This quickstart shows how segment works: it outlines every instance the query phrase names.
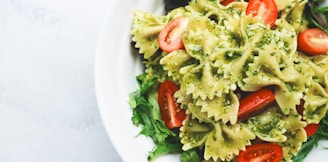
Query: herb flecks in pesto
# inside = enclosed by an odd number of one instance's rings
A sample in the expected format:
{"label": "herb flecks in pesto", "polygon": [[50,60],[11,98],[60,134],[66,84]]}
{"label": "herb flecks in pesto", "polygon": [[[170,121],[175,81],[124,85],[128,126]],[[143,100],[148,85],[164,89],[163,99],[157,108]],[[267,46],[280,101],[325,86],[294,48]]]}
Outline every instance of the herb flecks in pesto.
{"label": "herb flecks in pesto", "polygon": [[224,55],[225,56],[225,60],[230,61],[235,60],[241,57],[242,56],[242,52],[240,51],[226,51]]}

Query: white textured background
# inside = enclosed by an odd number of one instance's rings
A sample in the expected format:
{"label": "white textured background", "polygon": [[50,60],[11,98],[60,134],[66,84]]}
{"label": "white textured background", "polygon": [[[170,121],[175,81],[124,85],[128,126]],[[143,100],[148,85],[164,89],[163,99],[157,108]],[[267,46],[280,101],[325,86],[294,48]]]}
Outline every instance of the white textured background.
{"label": "white textured background", "polygon": [[117,162],[121,161],[114,149],[106,133],[100,117],[96,101],[94,85],[94,59],[98,33],[107,11],[113,0],[0,0],[0,162]]}

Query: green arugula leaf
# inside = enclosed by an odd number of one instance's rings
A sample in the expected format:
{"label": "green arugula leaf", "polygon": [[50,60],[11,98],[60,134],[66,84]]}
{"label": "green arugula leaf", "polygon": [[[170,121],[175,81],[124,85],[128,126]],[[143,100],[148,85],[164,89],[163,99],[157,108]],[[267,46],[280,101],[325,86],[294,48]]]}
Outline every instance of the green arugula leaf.
{"label": "green arugula leaf", "polygon": [[302,146],[301,150],[298,152],[297,157],[296,155],[293,159],[293,161],[298,162],[303,162],[306,157],[314,147],[318,145],[318,142],[319,140],[317,135],[313,135],[315,136],[310,137]]}
{"label": "green arugula leaf", "polygon": [[326,117],[322,119],[322,122],[321,120],[320,125],[317,133],[315,133],[319,136],[320,140],[328,140],[328,115],[326,115]]}
{"label": "green arugula leaf", "polygon": [[142,129],[139,133],[146,136],[152,138],[156,146],[155,146],[153,150],[149,153],[148,160],[152,160],[162,155],[177,152],[182,152],[182,145],[179,140],[179,137],[177,136],[177,132],[170,130],[166,127],[164,121],[163,122],[160,115],[160,111],[156,96],[159,83],[158,83],[156,78],[147,79],[146,73],[137,76],[137,80],[139,84],[139,88],[134,92],[129,94],[130,100],[129,98],[129,103],[133,111],[133,115],[131,119],[134,124],[141,127]]}
{"label": "green arugula leaf", "polygon": [[174,153],[181,153],[182,151],[182,145],[179,141],[179,137],[177,136],[169,136],[171,137],[167,138],[165,142],[158,143],[154,148],[149,154],[148,159],[150,161],[164,155]]}
{"label": "green arugula leaf", "polygon": [[193,149],[183,152],[180,158],[181,161],[184,162],[201,162],[202,160],[202,159],[195,149]]}
{"label": "green arugula leaf", "polygon": [[316,27],[321,29],[327,33],[328,33],[328,7],[320,7],[320,5],[325,1],[321,0],[309,0],[306,7],[305,16],[306,18],[309,22],[310,27]]}

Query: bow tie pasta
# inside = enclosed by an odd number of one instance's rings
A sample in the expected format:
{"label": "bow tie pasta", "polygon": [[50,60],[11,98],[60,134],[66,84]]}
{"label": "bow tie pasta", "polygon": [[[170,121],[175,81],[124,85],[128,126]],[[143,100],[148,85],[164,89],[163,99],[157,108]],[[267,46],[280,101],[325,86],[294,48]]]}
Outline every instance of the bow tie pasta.
{"label": "bow tie pasta", "polygon": [[[137,9],[134,13],[131,35],[136,47],[144,58],[145,72],[149,78],[156,78],[160,81],[171,80],[177,83],[181,87],[174,95],[181,106],[185,108],[189,116],[184,122],[179,134],[184,150],[200,147],[204,148],[204,160],[231,161],[256,138],[269,142],[277,143],[283,147],[283,159],[290,162],[292,157],[296,155],[302,144],[307,138],[304,128],[307,123],[318,123],[326,114],[328,107],[328,57],[325,55],[314,58],[310,58],[297,51],[297,35],[300,30],[306,28],[307,22],[302,19],[303,8],[308,1],[300,0],[276,0],[280,15],[272,29],[261,21],[245,14],[247,2],[234,2],[227,6],[222,6],[215,1],[203,0],[192,0],[188,6],[178,8],[170,12],[165,16],[157,16]],[[237,118],[239,105],[240,91],[247,92],[253,92],[268,86],[273,89],[276,102],[259,115],[245,121],[239,122]],[[185,17],[189,19],[188,26],[182,36],[184,48],[168,52],[161,51],[158,44],[158,35],[166,24],[176,17]],[[297,113],[296,106],[300,104],[300,100],[304,100],[304,109],[303,118]]]}

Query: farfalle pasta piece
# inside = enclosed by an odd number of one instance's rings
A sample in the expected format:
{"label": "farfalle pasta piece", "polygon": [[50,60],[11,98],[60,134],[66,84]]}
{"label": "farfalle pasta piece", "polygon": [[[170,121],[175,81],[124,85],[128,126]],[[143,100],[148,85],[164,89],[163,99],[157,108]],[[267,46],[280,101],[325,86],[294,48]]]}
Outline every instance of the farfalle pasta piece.
{"label": "farfalle pasta piece", "polygon": [[206,112],[208,118],[213,118],[215,122],[220,120],[224,123],[226,123],[230,122],[231,124],[235,124],[237,121],[239,106],[239,100],[236,94],[232,92],[231,92],[227,94],[224,94],[220,97],[216,97],[212,99],[207,99],[203,100],[201,99],[197,99],[196,104],[201,110],[201,112]]}
{"label": "farfalle pasta piece", "polygon": [[322,55],[312,58],[310,64],[312,68],[315,73],[315,76],[313,80],[316,81],[325,88],[326,93],[328,93],[328,63],[327,65],[328,59],[328,55]]}
{"label": "farfalle pasta piece", "polygon": [[287,132],[285,134],[288,140],[282,143],[278,143],[282,146],[283,152],[283,161],[290,162],[292,162],[292,158],[297,154],[300,149],[302,145],[307,139],[306,133],[304,129],[298,129],[293,131]]}
{"label": "farfalle pasta piece", "polygon": [[276,111],[279,110],[275,107],[270,107],[268,110],[259,115],[254,117],[247,121],[251,129],[259,139],[269,142],[283,142],[287,140],[287,137],[283,134],[285,134],[286,130],[284,127],[285,125],[285,121],[281,119],[282,115]]}
{"label": "farfalle pasta piece", "polygon": [[275,0],[275,2],[277,6],[278,10],[284,12],[284,13],[287,12],[287,13],[290,12],[290,8],[291,9],[296,5],[296,1],[298,0]]}
{"label": "farfalle pasta piece", "polygon": [[[282,10],[280,18],[285,20],[290,24],[292,25],[294,29],[298,32],[306,28],[308,23],[307,22],[303,17],[303,13],[305,6],[306,5],[308,1],[307,0],[278,0],[279,3],[277,5],[278,7],[281,6],[282,1],[285,3],[284,8],[281,8]],[[289,1],[289,5],[288,3]]]}
{"label": "farfalle pasta piece", "polygon": [[273,105],[273,107],[271,107],[266,111],[257,116],[252,118],[248,120],[248,126],[256,135],[260,139],[264,141],[277,143],[283,147],[283,155],[284,161],[291,161],[292,157],[295,156],[300,149],[302,145],[302,143],[306,141],[307,137],[304,128],[306,126],[306,122],[302,121],[300,115],[296,114],[292,114],[286,115],[279,112],[277,105]]}
{"label": "farfalle pasta piece", "polygon": [[183,144],[182,150],[188,150],[197,147],[204,147],[204,157],[206,161],[212,159],[215,161],[219,160],[228,161],[232,160],[236,155],[238,155],[240,150],[245,150],[245,146],[249,145],[251,144],[250,140],[254,140],[255,136],[247,127],[237,124],[232,126],[228,126],[220,122],[201,122],[197,119],[187,119],[184,123],[180,130],[181,143]]}
{"label": "farfalle pasta piece", "polygon": [[[169,75],[180,82],[182,91],[186,93],[186,95],[192,94],[194,99],[199,97],[205,99],[207,98],[212,99],[216,96],[220,96],[224,93],[229,93],[230,90],[236,90],[236,84],[235,86],[236,79],[230,77],[239,72],[232,73],[228,71],[220,76],[220,72],[225,71],[220,69],[230,69],[225,66],[215,67],[221,65],[214,65],[213,62],[217,60],[216,53],[224,48],[230,48],[240,46],[240,38],[236,35],[231,35],[231,31],[227,30],[223,25],[216,29],[216,23],[209,18],[197,15],[199,16],[190,16],[190,21],[187,30],[183,36],[183,40],[187,54],[188,54],[192,57],[193,63],[187,66],[180,66],[181,57],[177,54],[182,52],[172,52],[172,56],[165,57],[161,62],[166,70],[167,70]],[[245,4],[239,5],[240,7],[225,9],[229,12],[235,13],[233,14],[227,14],[224,12],[217,6],[213,6],[214,2],[204,1],[196,2],[192,2],[188,9],[191,13],[197,11],[198,5],[210,5],[208,12],[212,14],[218,14],[217,11],[221,14],[217,21],[221,21],[224,25],[225,20],[232,20],[228,18],[232,16],[238,19],[237,13],[241,12],[246,6]],[[234,21],[236,27],[231,27],[228,29],[236,29],[239,21]],[[177,60],[177,63],[172,66],[171,60]],[[189,59],[183,52],[183,58]],[[177,66],[182,69],[178,71]],[[174,17],[172,13],[169,17]],[[225,55],[229,55],[227,51]],[[241,71],[242,67],[238,69]],[[237,62],[235,65],[239,65]]]}
{"label": "farfalle pasta piece", "polygon": [[160,63],[163,67],[168,73],[168,75],[177,81],[182,79],[183,77],[183,72],[181,72],[181,69],[183,69],[189,66],[189,65],[198,64],[196,60],[191,57],[185,50],[176,50],[164,56],[160,61]]}
{"label": "farfalle pasta piece", "polygon": [[[299,66],[294,64],[297,62],[296,43],[296,34],[291,25],[284,24],[285,29],[275,30],[263,29],[261,41],[258,45],[258,47],[255,47],[251,53],[253,53],[253,57],[247,66],[247,69],[242,80],[239,84],[240,88],[245,91],[254,91],[262,87],[275,85],[275,92],[276,100],[279,106],[284,113],[287,114],[291,111],[296,111],[295,108],[301,101],[306,84],[310,78],[304,78],[305,74],[299,71]],[[255,42],[250,44],[257,44]],[[259,39],[253,39],[257,41]]]}
{"label": "farfalle pasta piece", "polygon": [[181,143],[184,144],[182,148],[184,150],[188,150],[197,147],[203,146],[208,137],[208,136],[213,130],[213,126],[210,124],[202,122],[203,123],[200,122],[196,119],[188,119],[184,121],[183,125],[180,129],[180,131],[181,131],[179,135],[181,139]]}
{"label": "farfalle pasta piece", "polygon": [[[235,2],[228,6],[223,6],[217,1],[202,0],[199,0],[195,1],[191,1],[191,2],[188,7],[189,9],[194,11],[198,13],[202,13],[204,16],[214,20],[218,22],[217,23],[222,25],[222,27],[226,27],[226,29],[238,29],[237,26],[233,25],[236,21],[237,23],[239,22],[235,20],[245,11],[247,4],[246,2]],[[227,25],[229,26],[224,26]]]}
{"label": "farfalle pasta piece", "polygon": [[132,41],[136,42],[135,47],[139,49],[139,53],[143,54],[145,59],[149,59],[150,57],[154,55],[159,48],[158,39],[158,35],[163,28],[166,24],[166,17],[164,16],[154,16],[154,15],[144,11],[139,10],[135,10],[134,13],[132,23],[132,28],[131,32],[132,36]]}
{"label": "farfalle pasta piece", "polygon": [[283,157],[284,161],[288,161],[292,162],[292,157],[296,155],[301,148],[302,144],[307,140],[306,130],[305,132],[304,127],[306,126],[306,122],[302,121],[300,115],[295,114],[293,115],[283,115],[282,118],[284,120],[285,124],[284,129],[285,127],[286,131],[285,135],[287,138],[287,140],[279,143],[283,148]]}
{"label": "farfalle pasta piece", "polygon": [[208,117],[208,116],[207,112],[203,112],[201,111],[201,107],[197,106],[193,104],[189,103],[188,105],[187,114],[191,114],[190,115],[192,119],[197,119],[201,122],[205,122],[209,123],[213,122],[213,119]]}
{"label": "farfalle pasta piece", "polygon": [[[214,66],[213,61],[210,56],[215,53],[218,46],[218,42],[220,42],[220,38],[216,37],[213,31],[206,29],[198,29],[194,31],[192,30],[187,32],[183,37],[183,39],[187,53],[197,61],[198,65],[188,71],[185,71],[184,76],[181,81],[181,88],[188,94],[192,94],[195,99],[199,97],[203,99],[208,98],[212,99],[215,96],[220,96],[224,93],[228,93],[230,89],[232,84],[228,78],[223,78],[218,75],[217,71],[217,67]],[[209,21],[208,19],[203,21]],[[210,22],[207,23],[211,24]]]}
{"label": "farfalle pasta piece", "polygon": [[204,148],[205,148],[204,155],[205,160],[213,159],[215,161],[219,159],[223,161],[228,161],[232,160],[235,156],[239,154],[240,150],[245,150],[245,146],[249,145],[252,143],[249,141],[255,139],[255,135],[246,127],[239,125],[241,124],[237,124],[230,126],[228,126],[220,122],[215,122],[217,123],[213,123],[214,127],[213,131],[208,135]]}
{"label": "farfalle pasta piece", "polygon": [[239,102],[238,97],[232,90],[230,93],[222,95],[221,97],[215,97],[212,99],[207,99],[203,100],[199,98],[197,99],[193,99],[191,95],[183,95],[181,94],[185,94],[180,90],[176,92],[175,97],[177,98],[177,102],[181,104],[181,107],[183,107],[187,109],[188,114],[189,114],[194,118],[196,118],[204,122],[216,121],[221,121],[224,123],[228,123],[234,124],[237,122],[237,118],[239,106]]}
{"label": "farfalle pasta piece", "polygon": [[300,65],[303,70],[304,74],[308,75],[312,79],[309,79],[307,83],[307,87],[304,93],[304,102],[305,100],[304,107],[304,119],[309,123],[318,123],[325,115],[328,109],[328,64],[327,66],[328,56],[323,54],[322,56],[316,57],[310,60],[304,56],[300,57]]}
{"label": "farfalle pasta piece", "polygon": [[328,109],[328,95],[324,89],[320,84],[316,83],[312,83],[311,87],[306,91],[306,95],[304,98],[305,101],[304,106],[304,118],[310,123],[319,123],[320,120],[325,116]]}
{"label": "farfalle pasta piece", "polygon": [[206,65],[201,65],[197,66],[192,69],[189,70],[183,77],[181,83],[182,83],[181,88],[182,91],[186,92],[187,95],[192,93],[193,98],[201,98],[205,100],[206,98],[211,99],[212,99],[217,96],[221,96],[225,93],[229,93],[230,90],[235,90],[236,88],[235,84],[230,82],[232,81],[228,78],[224,78],[220,77],[215,74],[215,67],[211,66],[211,64],[204,64]]}
{"label": "farfalle pasta piece", "polygon": [[296,111],[295,113],[297,114],[293,114],[287,115],[282,114],[281,119],[282,120],[284,121],[284,128],[286,131],[287,132],[291,132],[297,130],[302,129],[307,125],[306,122],[302,121],[302,119],[301,115],[299,115]]}
{"label": "farfalle pasta piece", "polygon": [[208,116],[207,112],[203,112],[201,108],[201,106],[197,106],[194,102],[195,102],[192,97],[191,95],[181,95],[181,90],[178,90],[174,95],[175,98],[177,98],[177,103],[180,103],[181,107],[184,107],[182,108],[186,109],[186,113],[193,119],[197,119],[201,122],[205,122],[209,123],[213,122],[213,119],[208,117]]}
{"label": "farfalle pasta piece", "polygon": [[190,2],[188,8],[198,13],[205,13],[202,15],[206,15],[206,13],[215,11],[219,11],[218,9],[218,5],[215,3],[217,3],[216,1],[200,0],[194,1],[194,0]]}

